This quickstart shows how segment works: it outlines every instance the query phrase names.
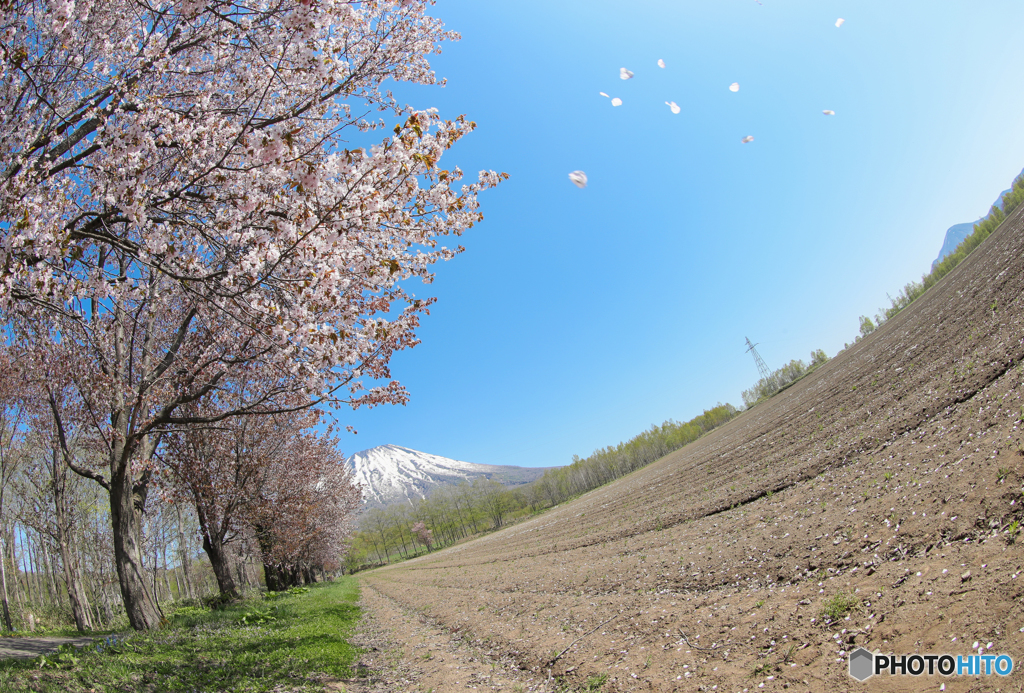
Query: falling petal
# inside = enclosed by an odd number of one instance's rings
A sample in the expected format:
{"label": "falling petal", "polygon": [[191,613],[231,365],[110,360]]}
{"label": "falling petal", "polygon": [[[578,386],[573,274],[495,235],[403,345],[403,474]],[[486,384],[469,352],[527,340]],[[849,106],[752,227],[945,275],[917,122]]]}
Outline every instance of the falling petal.
{"label": "falling petal", "polygon": [[570,181],[579,188],[584,189],[587,184],[587,177],[585,173],[579,169],[568,174]]}
{"label": "falling petal", "polygon": [[680,113],[680,107],[673,101],[671,102],[665,102],[669,107],[672,113],[676,114]]}
{"label": "falling petal", "polygon": [[660,68],[665,68],[665,63],[663,59],[659,59],[657,62],[657,63]]}
{"label": "falling petal", "polygon": [[609,95],[603,92],[599,92],[600,95],[606,98],[609,98]]}
{"label": "falling petal", "polygon": [[611,103],[614,107],[620,106],[622,103],[621,99],[617,98],[612,98]]}
{"label": "falling petal", "polygon": [[625,80],[631,79],[634,75],[634,73],[623,66],[620,70],[620,79]]}
{"label": "falling petal", "polygon": [[842,26],[846,19],[840,18],[836,20],[835,26],[838,28]]}
{"label": "falling petal", "polygon": [[748,143],[753,141],[755,137],[748,135],[742,139],[742,143]]}
{"label": "falling petal", "polygon": [[739,86],[738,82],[734,82],[729,86],[729,90],[734,93],[739,91]]}
{"label": "falling petal", "polygon": [[832,110],[824,110],[823,113],[824,115],[831,116],[835,115],[835,112]]}

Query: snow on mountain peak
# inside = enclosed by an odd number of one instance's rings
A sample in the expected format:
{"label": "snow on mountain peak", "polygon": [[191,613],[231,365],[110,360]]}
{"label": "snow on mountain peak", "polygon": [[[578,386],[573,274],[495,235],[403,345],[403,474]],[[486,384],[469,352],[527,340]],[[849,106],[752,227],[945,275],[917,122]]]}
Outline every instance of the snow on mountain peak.
{"label": "snow on mountain peak", "polygon": [[451,459],[391,444],[386,444],[355,453],[345,461],[353,472],[354,480],[363,487],[364,504],[369,507],[375,506],[380,507],[391,503],[403,501],[411,503],[414,498],[425,498],[432,489],[439,486],[470,482],[478,478],[492,479],[506,485],[516,485],[526,483],[542,475],[546,468],[529,468],[512,466],[484,465]]}

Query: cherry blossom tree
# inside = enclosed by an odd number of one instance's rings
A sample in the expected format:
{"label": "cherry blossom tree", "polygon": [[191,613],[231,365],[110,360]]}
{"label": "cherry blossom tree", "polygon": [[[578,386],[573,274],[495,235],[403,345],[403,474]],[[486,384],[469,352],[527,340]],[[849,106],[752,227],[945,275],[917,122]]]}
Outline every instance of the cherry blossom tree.
{"label": "cherry blossom tree", "polygon": [[[424,0],[268,0],[167,2],[159,0],[14,0],[0,5],[0,309],[7,320],[30,326],[17,333],[24,347],[66,370],[76,387],[76,419],[57,416],[58,438],[63,427],[92,426],[106,453],[102,466],[85,466],[64,455],[71,469],[96,481],[109,493],[118,579],[129,620],[136,629],[156,628],[162,617],[141,576],[140,526],[162,436],[190,425],[208,425],[237,416],[288,411],[300,395],[306,403],[363,406],[405,402],[408,393],[390,376],[389,361],[394,351],[416,345],[415,329],[433,301],[411,293],[410,280],[432,281],[432,265],[462,251],[439,244],[444,235],[459,235],[480,220],[476,195],[505,176],[482,171],[477,182],[460,186],[461,170],[440,168],[441,155],[476,124],[403,105],[383,85],[389,80],[436,84],[427,59],[443,40],[458,38],[427,14]],[[229,392],[241,371],[259,372],[263,389]],[[207,415],[187,409],[204,398],[216,402]],[[366,148],[389,118],[395,123],[392,133]]]}
{"label": "cherry blossom tree", "polygon": [[[305,518],[325,511],[308,506],[319,496],[307,494],[308,486],[330,476],[341,457],[336,451],[324,448],[336,443],[335,439],[318,436],[310,430],[320,419],[316,410],[297,408],[293,411],[267,416],[242,416],[209,425],[194,425],[166,436],[160,455],[164,497],[175,502],[187,502],[196,509],[203,548],[210,560],[221,594],[229,598],[238,597],[238,591],[231,571],[229,545],[254,536],[255,526],[267,526],[266,546],[276,545],[280,554],[282,543],[316,543],[320,534],[330,533],[329,542],[342,541],[347,534],[347,516],[338,521],[318,521],[312,529],[305,529]],[[344,499],[344,508],[358,506],[362,496],[349,479],[331,480],[335,497],[330,502]],[[211,411],[194,411],[199,415],[214,418]],[[293,546],[289,553],[302,554],[302,549]],[[310,446],[321,454],[307,454]]]}
{"label": "cherry blossom tree", "polygon": [[354,518],[362,504],[362,493],[339,451],[337,440],[332,436],[307,431],[292,437],[285,451],[268,466],[267,482],[262,486],[259,499],[254,504],[251,525],[261,550],[266,586],[274,590],[314,581],[316,573],[335,569],[338,565],[349,536],[354,530]]}
{"label": "cherry blossom tree", "polygon": [[433,543],[433,532],[428,528],[424,522],[420,521],[412,525],[411,531],[416,540],[421,544],[426,547],[429,553]]}

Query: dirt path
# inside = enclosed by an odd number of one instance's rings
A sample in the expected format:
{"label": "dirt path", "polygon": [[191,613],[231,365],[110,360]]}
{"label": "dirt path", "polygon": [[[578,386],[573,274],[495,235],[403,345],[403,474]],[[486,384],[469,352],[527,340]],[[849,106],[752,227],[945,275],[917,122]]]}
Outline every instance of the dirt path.
{"label": "dirt path", "polygon": [[0,638],[0,659],[15,658],[33,658],[37,656],[54,652],[63,644],[72,644],[79,648],[89,644],[96,638],[85,636],[83,637],[6,637]]}
{"label": "dirt path", "polygon": [[555,690],[554,682],[518,669],[512,658],[466,644],[458,633],[437,627],[422,616],[403,608],[396,602],[364,583],[361,601],[364,617],[352,643],[367,650],[357,664],[358,678],[327,682],[327,690],[349,693],[366,693],[370,691],[426,691],[488,690],[550,693]]}

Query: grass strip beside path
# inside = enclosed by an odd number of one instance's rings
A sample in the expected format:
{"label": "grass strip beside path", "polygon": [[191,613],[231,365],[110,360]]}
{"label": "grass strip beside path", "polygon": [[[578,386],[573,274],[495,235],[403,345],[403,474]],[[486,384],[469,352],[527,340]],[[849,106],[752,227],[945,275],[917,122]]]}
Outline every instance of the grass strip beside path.
{"label": "grass strip beside path", "polygon": [[170,613],[166,628],[149,633],[133,633],[119,641],[98,639],[93,646],[75,652],[72,648],[30,660],[0,660],[0,691],[20,691],[86,693],[189,691],[261,692],[276,689],[290,691],[323,691],[315,680],[317,673],[336,678],[349,678],[358,652],[347,640],[359,621],[359,584],[354,578],[344,577],[338,581],[240,602],[215,611],[189,606]]}

